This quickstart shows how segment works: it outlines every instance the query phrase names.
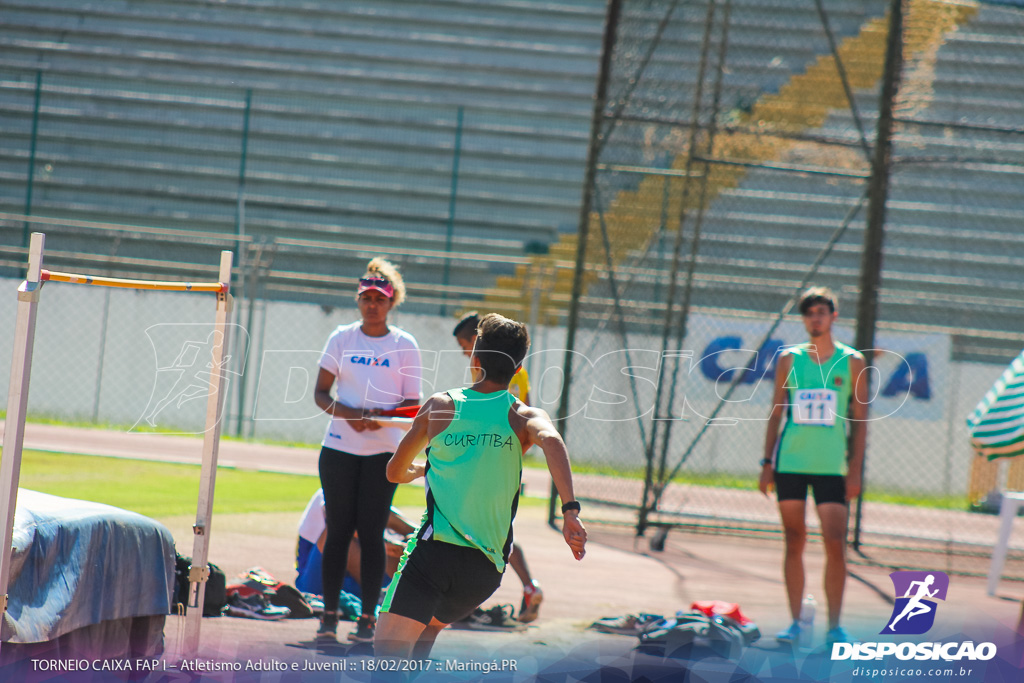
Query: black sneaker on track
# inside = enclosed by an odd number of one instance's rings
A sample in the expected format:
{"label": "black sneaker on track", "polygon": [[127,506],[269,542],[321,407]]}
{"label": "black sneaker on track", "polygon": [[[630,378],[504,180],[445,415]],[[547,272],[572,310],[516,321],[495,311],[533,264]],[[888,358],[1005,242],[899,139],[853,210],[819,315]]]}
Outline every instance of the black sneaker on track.
{"label": "black sneaker on track", "polygon": [[496,605],[488,609],[478,609],[468,618],[468,625],[470,629],[488,631],[505,631],[510,632],[521,631],[527,628],[526,625],[516,620],[513,616],[514,609],[512,605]]}
{"label": "black sneaker on track", "polygon": [[264,620],[278,620],[287,618],[291,613],[290,608],[271,605],[264,594],[256,593],[243,598],[237,591],[229,597],[225,612],[228,616],[232,616]]}
{"label": "black sneaker on track", "polygon": [[375,620],[371,617],[367,615],[361,615],[357,621],[356,630],[348,634],[348,640],[357,643],[372,643],[374,639],[375,625]]}
{"label": "black sneaker on track", "polygon": [[337,629],[337,615],[324,613],[321,618],[320,625],[316,634],[316,641],[320,643],[337,643],[336,631]]}

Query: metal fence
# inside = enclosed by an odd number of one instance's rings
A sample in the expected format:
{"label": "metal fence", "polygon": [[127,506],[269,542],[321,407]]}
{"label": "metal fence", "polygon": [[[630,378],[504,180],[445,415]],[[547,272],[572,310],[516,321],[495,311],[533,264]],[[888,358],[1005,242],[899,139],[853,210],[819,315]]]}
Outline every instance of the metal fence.
{"label": "metal fence", "polygon": [[[230,235],[74,221],[54,218],[20,216],[0,219],[0,234],[19,234],[24,223],[54,239],[99,245],[110,240],[126,251],[187,249],[210,262],[224,249],[235,251],[239,265],[233,271],[232,347],[228,364],[224,434],[307,444],[319,443],[324,426],[322,413],[310,403],[318,358],[325,340],[336,327],[358,318],[353,292],[369,258],[384,254],[405,273],[408,299],[389,319],[418,338],[423,351],[425,394],[464,383],[467,362],[451,334],[459,313],[484,304],[479,288],[451,287],[448,296],[438,295],[438,281],[447,266],[520,266],[528,273],[522,289],[507,290],[508,297],[520,301],[522,320],[538,320],[538,300],[547,280],[525,256],[415,249],[400,245],[364,247],[324,241],[253,240]],[[42,297],[29,411],[32,417],[70,423],[91,423],[121,429],[200,433],[205,413],[202,401],[193,401],[193,389],[201,387],[212,328],[210,308],[202,296],[72,287],[49,282]],[[153,277],[176,281],[203,281],[216,276],[213,264],[160,259],[157,250],[152,260],[160,269],[146,272],[144,263],[125,257],[47,249],[46,268],[89,275]],[[563,347],[563,336],[557,327],[534,325],[536,355],[527,365],[541,375],[545,346]],[[332,272],[298,272],[281,269],[274,260],[282,252],[315,268],[318,260],[341,264]],[[13,319],[18,277],[0,278],[9,296],[0,297],[0,319]],[[0,248],[6,266],[15,272],[22,255],[20,247]],[[10,354],[11,339],[0,335],[0,358]],[[551,270],[572,269],[572,262],[556,262],[547,266]],[[420,279],[418,272],[433,273],[429,279]],[[1,382],[9,368],[0,366]]]}
{"label": "metal fence", "polygon": [[[931,1],[611,0],[601,56],[573,47],[572,59],[601,61],[592,137],[576,91],[558,95],[531,85],[459,104],[451,97],[375,98],[348,85],[331,90],[326,75],[300,90],[256,85],[197,86],[171,73],[149,81],[61,69],[0,68],[0,107],[5,135],[0,150],[0,276],[19,277],[28,231],[47,232],[48,266],[107,275],[210,279],[220,248],[235,250],[236,348],[230,377],[226,434],[309,442],[323,426],[310,412],[301,375],[334,325],[352,319],[350,292],[367,259],[383,252],[403,267],[411,296],[397,317],[437,357],[428,390],[461,382],[465,365],[449,338],[454,315],[466,309],[497,310],[527,321],[533,330],[534,352],[528,360],[536,402],[561,418],[577,465],[580,494],[601,511],[588,516],[646,532],[678,525],[741,533],[778,530],[774,505],[754,491],[777,349],[803,339],[791,298],[807,284],[829,285],[840,297],[840,340],[877,351],[864,502],[856,507],[855,540],[870,561],[977,572],[996,532],[995,518],[966,511],[992,503],[992,491],[1024,484],[1024,467],[972,460],[963,419],[1023,344],[1024,134],[1017,115],[1024,94],[1021,8]],[[181,348],[202,343],[206,312],[172,295],[71,291],[43,304],[31,410],[57,419],[190,430],[196,423],[186,389],[171,382]],[[1016,544],[1007,572],[1024,578],[1024,554]]]}
{"label": "metal fence", "polygon": [[[321,252],[321,245],[362,246],[371,251],[387,247],[403,258],[413,278],[430,283],[431,293],[422,292],[415,304],[447,308],[447,300],[470,288],[492,289],[496,277],[515,277],[527,254],[544,252],[576,220],[587,121],[555,109],[512,118],[500,108],[427,102],[395,106],[378,99],[236,87],[212,93],[149,82],[122,84],[111,78],[89,78],[57,71],[0,70],[0,108],[6,141],[0,151],[0,215],[6,219],[0,248],[25,248],[32,223],[18,216],[50,218],[49,244],[59,260],[135,273],[167,270],[160,262],[198,265],[205,257],[194,245],[231,239],[239,246],[237,266],[273,271],[265,284],[270,298],[296,298],[303,286],[322,287],[336,273],[356,268],[357,250]],[[103,226],[135,226],[131,240]],[[8,275],[19,269],[21,258],[5,261]],[[315,290],[303,300],[317,301]]]}
{"label": "metal fence", "polygon": [[[775,507],[755,491],[778,348],[806,340],[794,308],[797,294],[810,284],[830,286],[840,296],[839,340],[874,352],[864,499],[854,506],[850,537],[866,561],[983,573],[997,520],[964,511],[1004,484],[1019,488],[1022,468],[972,460],[963,419],[1024,342],[1024,313],[1019,295],[1024,260],[1023,130],[1009,112],[1024,82],[1010,74],[1024,59],[1012,31],[1024,25],[1022,9],[910,0],[903,2],[610,1],[577,254],[561,417],[578,416],[567,425],[573,447],[606,471],[630,472],[631,477],[584,477],[581,495],[604,506],[604,518],[644,531],[682,526],[749,532],[778,530]],[[1011,573],[1023,578],[1020,554]]]}

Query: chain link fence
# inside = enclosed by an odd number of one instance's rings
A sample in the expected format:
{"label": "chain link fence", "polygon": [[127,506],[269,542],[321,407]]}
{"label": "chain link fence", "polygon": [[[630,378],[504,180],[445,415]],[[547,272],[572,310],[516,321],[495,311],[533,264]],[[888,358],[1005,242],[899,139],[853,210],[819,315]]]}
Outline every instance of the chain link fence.
{"label": "chain link fence", "polygon": [[[1022,94],[1024,9],[1012,3],[970,5],[921,0],[903,2],[898,61],[887,68],[891,1],[611,0],[594,138],[588,143],[590,93],[600,56],[592,19],[601,2],[565,14],[582,17],[579,29],[561,31],[566,74],[506,90],[480,81],[476,98],[436,97],[406,73],[417,93],[388,102],[348,83],[324,88],[324,74],[296,71],[291,87],[183,79],[181,74],[146,80],[55,68],[0,67],[0,106],[6,139],[0,149],[0,275],[11,292],[23,270],[28,232],[46,231],[48,267],[104,275],[169,279],[212,279],[221,248],[235,251],[235,335],[225,434],[308,443],[319,441],[323,424],[308,398],[317,354],[330,329],[354,318],[350,293],[368,258],[384,253],[404,269],[411,296],[394,320],[419,338],[428,368],[425,392],[463,382],[466,363],[449,338],[456,314],[471,308],[501,311],[530,323],[535,345],[528,360],[535,403],[564,418],[583,499],[600,506],[596,518],[640,531],[674,526],[746,533],[778,531],[776,507],[755,490],[777,351],[805,338],[791,299],[808,284],[828,285],[840,296],[839,340],[855,344],[865,271],[878,272],[876,348],[864,498],[853,525],[862,561],[979,573],[996,534],[997,519],[967,510],[992,507],[1001,488],[1024,486],[1024,466],[977,461],[968,448],[964,419],[1022,345],[1024,131],[1017,116]],[[214,310],[202,296],[89,290],[48,284],[43,296],[30,408],[38,418],[192,432],[202,427],[202,400],[191,400]],[[884,245],[865,269],[865,237],[880,200],[884,200]],[[1024,579],[1024,550],[1014,545],[1006,573]],[[888,74],[896,87],[888,129],[882,87]],[[539,61],[498,69],[509,78],[546,67]],[[878,145],[886,140],[886,184],[878,189]],[[0,315],[11,316],[14,296],[0,298]],[[0,359],[11,342],[0,337]]]}
{"label": "chain link fence", "polygon": [[[606,519],[637,528],[677,526],[753,532],[779,529],[774,504],[755,491],[779,348],[806,340],[794,297],[809,284],[830,286],[840,297],[837,339],[856,346],[858,326],[876,325],[864,501],[854,507],[851,535],[862,561],[983,573],[999,520],[966,511],[991,506],[1002,486],[1020,487],[1021,465],[976,461],[968,447],[964,418],[1020,349],[1024,325],[1018,297],[1024,242],[1020,234],[1024,132],[1009,114],[1020,80],[1009,72],[1024,59],[1010,28],[1024,25],[1022,8],[930,2],[610,2],[600,115],[591,149],[590,215],[577,253],[586,295],[577,300],[572,384],[563,394],[572,447],[593,470],[630,475],[582,477],[581,495],[605,506]],[[885,231],[881,249],[873,254],[866,238],[874,223]],[[895,7],[903,21],[896,40],[889,40]],[[859,302],[877,300],[876,313],[866,320]],[[879,274],[881,283],[865,290],[865,271]],[[1019,549],[1009,573],[1024,578]],[[897,89],[889,104],[881,93],[887,80]]]}

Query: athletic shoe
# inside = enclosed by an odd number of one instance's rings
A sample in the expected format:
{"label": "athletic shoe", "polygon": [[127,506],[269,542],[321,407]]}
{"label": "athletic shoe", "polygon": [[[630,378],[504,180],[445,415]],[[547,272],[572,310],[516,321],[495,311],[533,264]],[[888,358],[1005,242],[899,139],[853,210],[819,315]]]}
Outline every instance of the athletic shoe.
{"label": "athletic shoe", "polygon": [[321,618],[320,625],[316,634],[316,641],[323,643],[336,643],[337,615],[333,614],[329,615],[324,613]]}
{"label": "athletic shoe", "polygon": [[243,597],[238,593],[234,593],[229,597],[226,609],[226,614],[232,616],[266,620],[277,620],[287,618],[291,612],[289,608],[271,605],[265,596],[259,592]]}
{"label": "athletic shoe", "polygon": [[524,590],[518,620],[521,623],[528,623],[534,621],[538,617],[540,605],[543,600],[543,593],[539,585],[536,581],[532,581],[531,584],[524,586]]}
{"label": "athletic shoe", "polygon": [[473,630],[496,631],[521,631],[527,627],[513,617],[514,608],[511,604],[497,605],[486,610],[478,609],[468,619],[468,627]]}
{"label": "athletic shoe", "polygon": [[664,616],[641,613],[637,615],[630,614],[618,617],[605,617],[594,622],[588,627],[603,633],[637,636],[653,624],[665,621]]}
{"label": "athletic shoe", "polygon": [[371,617],[367,615],[361,615],[358,620],[356,630],[348,634],[348,640],[358,643],[372,643],[374,639],[375,624],[375,620]]}
{"label": "athletic shoe", "polygon": [[792,644],[798,642],[801,632],[801,627],[799,621],[793,621],[789,628],[776,634],[775,639],[781,643],[788,643]]}
{"label": "athletic shoe", "polygon": [[831,646],[836,643],[853,643],[857,641],[841,626],[837,626],[827,632],[825,638],[827,645]]}
{"label": "athletic shoe", "polygon": [[240,578],[254,581],[275,589],[280,582],[266,571],[264,568],[258,566],[251,568],[244,573],[240,575]]}
{"label": "athletic shoe", "polygon": [[312,610],[314,616],[319,618],[323,614],[324,606],[322,597],[316,594],[303,592],[302,596]]}

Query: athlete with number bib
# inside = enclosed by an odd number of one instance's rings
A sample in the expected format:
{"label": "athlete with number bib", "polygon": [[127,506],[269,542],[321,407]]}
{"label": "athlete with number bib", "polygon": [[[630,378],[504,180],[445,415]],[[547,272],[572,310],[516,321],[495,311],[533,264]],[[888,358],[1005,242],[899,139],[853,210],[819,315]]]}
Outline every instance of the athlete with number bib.
{"label": "athlete with number bib", "polygon": [[759,488],[766,496],[774,484],[785,535],[784,573],[792,625],[775,637],[781,642],[795,642],[801,634],[799,618],[805,583],[803,552],[806,541],[805,519],[807,488],[811,488],[816,505],[826,556],[824,587],[828,605],[827,643],[850,642],[850,637],[839,623],[846,578],[846,546],[848,502],[859,494],[866,437],[867,388],[864,358],[858,351],[832,339],[831,327],[838,316],[836,300],[830,289],[819,287],[806,290],[798,306],[811,341],[786,350],[777,361],[773,407],[768,422]]}
{"label": "athlete with number bib", "polygon": [[[508,392],[508,385],[528,351],[529,339],[525,325],[493,313],[482,317],[470,362],[475,382],[472,386],[435,394],[424,404],[387,467],[390,480],[403,483],[424,475],[427,487],[427,508],[420,526],[407,548],[383,603],[374,646],[376,656],[426,658],[439,631],[469,614],[499,587],[513,543],[512,522],[517,511],[522,469],[522,452],[532,444],[540,445],[563,505],[563,536],[577,561],[585,555],[586,532],[579,518],[580,504],[575,500],[566,445],[545,411],[524,405]],[[426,464],[413,461],[426,447]]]}

